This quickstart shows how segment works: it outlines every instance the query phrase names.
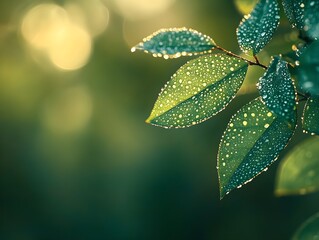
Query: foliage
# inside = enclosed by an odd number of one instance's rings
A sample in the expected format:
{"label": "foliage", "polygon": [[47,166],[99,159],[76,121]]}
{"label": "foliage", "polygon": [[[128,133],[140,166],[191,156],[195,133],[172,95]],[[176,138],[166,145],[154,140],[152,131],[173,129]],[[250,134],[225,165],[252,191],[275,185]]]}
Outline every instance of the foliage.
{"label": "foliage", "polygon": [[293,240],[313,240],[318,238],[319,234],[319,213],[316,214],[308,219],[305,223],[303,223],[293,236]]}
{"label": "foliage", "polygon": [[[306,101],[302,119],[302,127],[305,133],[319,134],[319,16],[319,0],[283,0],[282,5],[285,13],[293,29],[299,31],[299,38],[292,47],[292,51],[273,56],[268,66],[261,63],[257,56],[271,40],[279,26],[280,14],[280,3],[276,0],[262,0],[258,1],[240,0],[235,3],[243,13],[255,3],[250,14],[244,16],[237,30],[237,39],[240,48],[248,57],[230,52],[219,45],[209,37],[191,29],[181,28],[163,29],[146,38],[131,50],[142,50],[157,57],[172,58],[194,55],[203,55],[188,62],[177,71],[163,88],[155,104],[150,116],[145,122],[167,128],[181,128],[191,126],[204,121],[223,110],[235,96],[243,83],[248,68],[256,66],[265,70],[264,75],[259,79],[257,86],[260,96],[243,107],[232,117],[222,138],[219,149],[218,158],[218,170],[221,198],[235,188],[239,188],[267,169],[278,157],[280,153],[287,145],[294,133],[298,122],[297,109],[298,103]],[[317,137],[312,138],[294,149],[284,161],[280,168],[279,179],[276,192],[280,194],[305,193],[319,189],[319,184],[317,180],[319,172],[315,170],[309,175],[310,168],[319,169],[318,160],[310,157],[316,155],[316,147],[319,143]],[[301,159],[306,153],[311,153],[307,158]]]}
{"label": "foliage", "polygon": [[283,160],[279,168],[277,180],[276,190],[276,194],[280,196],[285,195],[300,194],[304,194],[312,192],[319,190],[319,147],[318,149],[319,141],[319,137],[315,137],[304,141],[292,149]]}

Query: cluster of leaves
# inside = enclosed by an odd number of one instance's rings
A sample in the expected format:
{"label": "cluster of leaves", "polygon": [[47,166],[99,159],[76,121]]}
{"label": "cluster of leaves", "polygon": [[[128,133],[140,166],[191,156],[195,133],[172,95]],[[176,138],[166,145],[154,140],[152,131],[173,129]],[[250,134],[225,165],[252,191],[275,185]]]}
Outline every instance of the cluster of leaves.
{"label": "cluster of leaves", "polygon": [[[200,55],[182,66],[171,78],[163,88],[149,117],[145,122],[166,128],[179,128],[188,127],[203,122],[223,110],[233,99],[242,85],[248,69],[253,66],[261,67],[265,70],[264,75],[259,79],[257,86],[260,96],[241,108],[230,120],[220,143],[217,166],[220,185],[220,193],[221,199],[232,190],[240,187],[268,168],[278,157],[280,152],[287,146],[297,127],[297,107],[299,102],[306,101],[302,118],[302,127],[305,133],[319,135],[319,39],[319,0],[282,0],[282,4],[285,14],[293,27],[299,31],[299,44],[293,46],[293,51],[279,56],[273,56],[268,66],[261,64],[257,56],[270,41],[279,25],[280,15],[280,6],[277,0],[241,1],[254,6],[249,14],[244,16],[237,30],[237,36],[239,47],[247,57],[233,53],[216,44],[212,38],[192,29],[182,28],[163,29],[146,38],[131,50],[142,50],[156,57],[173,58]],[[319,152],[316,147],[319,143],[319,137],[313,136],[310,139],[296,147],[283,161],[280,167],[276,189],[276,194],[281,195],[299,193],[306,193],[319,190],[319,160],[315,158]],[[317,218],[310,220],[311,224],[318,226],[319,218],[317,214]],[[297,234],[304,234],[302,228]],[[241,0],[235,0],[238,5]]]}

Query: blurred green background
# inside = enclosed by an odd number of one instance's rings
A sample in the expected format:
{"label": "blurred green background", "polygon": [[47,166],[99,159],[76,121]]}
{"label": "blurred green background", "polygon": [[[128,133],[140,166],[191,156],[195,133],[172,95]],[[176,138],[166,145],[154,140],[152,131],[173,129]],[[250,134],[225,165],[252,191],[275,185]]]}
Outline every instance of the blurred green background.
{"label": "blurred green background", "polygon": [[[244,104],[255,97],[256,93],[241,95],[223,112],[206,122],[188,129],[167,130],[144,124],[161,88],[170,77],[187,59],[166,60],[153,58],[143,53],[130,53],[130,49],[144,37],[161,28],[168,27],[190,27],[213,37],[216,42],[229,50],[238,51],[235,30],[242,16],[236,9],[232,1],[182,0],[75,0],[46,1],[34,0],[5,0],[0,2],[0,154],[0,240],[77,239],[103,239],[118,240],[141,239],[289,239],[298,226],[307,218],[319,210],[318,195],[277,198],[273,195],[277,163],[251,183],[227,196],[224,200],[220,201],[216,168],[216,158],[219,141],[230,117]],[[274,40],[272,44],[272,52],[278,53],[290,48],[289,44],[282,45]],[[292,140],[292,146],[300,140],[299,132]],[[254,82],[255,78],[246,80]]]}

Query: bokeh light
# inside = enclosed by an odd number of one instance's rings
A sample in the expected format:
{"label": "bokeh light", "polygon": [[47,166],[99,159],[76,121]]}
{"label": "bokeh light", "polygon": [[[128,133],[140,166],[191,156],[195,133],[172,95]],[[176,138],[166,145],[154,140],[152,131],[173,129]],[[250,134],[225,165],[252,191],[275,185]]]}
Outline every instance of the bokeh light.
{"label": "bokeh light", "polygon": [[114,0],[113,2],[118,9],[120,13],[124,18],[132,20],[143,19],[153,16],[162,12],[168,9],[175,1],[176,0],[155,0],[151,1],[147,0]]}
{"label": "bokeh light", "polygon": [[93,38],[104,32],[107,27],[109,19],[109,10],[98,0],[91,1],[71,1],[66,3],[65,7],[50,3],[37,5],[29,10],[24,17],[21,26],[22,35],[32,48],[39,50],[45,53],[54,66],[61,70],[75,70],[85,66],[88,61],[92,51]]}
{"label": "bokeh light", "polygon": [[95,37],[103,33],[106,29],[109,23],[109,19],[110,15],[108,8],[99,0],[89,0],[91,1],[83,0],[78,0],[72,1],[66,3],[64,7],[68,13],[69,17],[72,21],[72,22],[85,29],[89,32],[92,37]]}
{"label": "bokeh light", "polygon": [[40,49],[46,49],[51,47],[54,43],[55,38],[59,33],[64,31],[65,26],[69,24],[67,13],[63,8],[53,4],[42,4],[35,7],[28,11],[23,20],[21,28],[22,34],[26,40],[34,47]]}
{"label": "bokeh light", "polygon": [[85,30],[80,28],[75,25],[70,24],[62,30],[57,34],[55,36],[54,42],[47,50],[49,57],[54,65],[62,69],[67,70],[72,70],[80,68],[86,64],[90,55],[91,51],[91,38]]}

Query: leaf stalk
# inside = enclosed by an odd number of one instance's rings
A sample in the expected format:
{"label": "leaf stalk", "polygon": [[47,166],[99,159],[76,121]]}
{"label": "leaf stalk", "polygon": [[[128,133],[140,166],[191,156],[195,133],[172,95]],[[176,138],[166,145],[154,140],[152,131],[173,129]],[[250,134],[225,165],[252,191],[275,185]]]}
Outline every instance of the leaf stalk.
{"label": "leaf stalk", "polygon": [[216,49],[220,50],[226,54],[230,56],[232,56],[247,62],[249,65],[253,65],[261,67],[265,69],[265,71],[268,67],[260,63],[257,57],[255,56],[254,55],[255,62],[245,58],[241,56],[231,52],[232,51],[227,50],[222,47],[218,46],[215,46],[214,49]]}

